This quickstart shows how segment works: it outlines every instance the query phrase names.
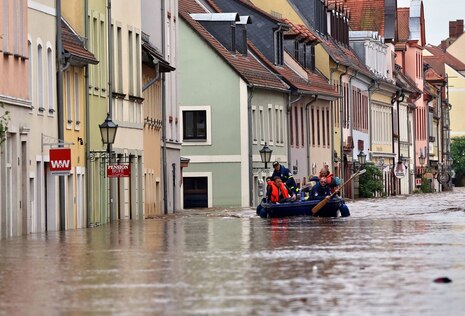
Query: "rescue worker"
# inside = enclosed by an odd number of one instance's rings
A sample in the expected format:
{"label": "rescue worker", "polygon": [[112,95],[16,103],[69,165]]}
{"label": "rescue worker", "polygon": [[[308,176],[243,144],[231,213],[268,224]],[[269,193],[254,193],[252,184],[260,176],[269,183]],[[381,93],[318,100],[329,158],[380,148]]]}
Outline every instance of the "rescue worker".
{"label": "rescue worker", "polygon": [[299,188],[298,188],[296,183],[290,170],[282,165],[277,161],[274,161],[272,165],[273,165],[274,171],[272,175],[272,179],[274,179],[278,175],[281,179],[291,191],[295,194],[299,193]]}
{"label": "rescue worker", "polygon": [[276,204],[294,201],[296,200],[296,194],[293,193],[292,190],[288,190],[288,189],[279,176],[275,176],[273,179],[273,183],[272,184],[269,188],[267,192],[267,200],[271,203],[276,203]]}

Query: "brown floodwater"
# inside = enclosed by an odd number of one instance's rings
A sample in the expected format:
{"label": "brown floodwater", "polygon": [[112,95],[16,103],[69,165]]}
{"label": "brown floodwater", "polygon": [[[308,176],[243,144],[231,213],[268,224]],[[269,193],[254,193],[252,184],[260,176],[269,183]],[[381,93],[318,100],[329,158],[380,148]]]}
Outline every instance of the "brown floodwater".
{"label": "brown floodwater", "polygon": [[[352,215],[348,218],[321,219],[316,218],[260,219],[252,209],[184,210],[173,215],[140,221],[123,221],[91,229],[32,235],[0,240],[0,315],[112,314],[123,315],[402,315],[460,315],[465,307],[465,190],[456,188],[453,192],[348,202]],[[439,277],[449,277],[452,283],[432,282]]]}

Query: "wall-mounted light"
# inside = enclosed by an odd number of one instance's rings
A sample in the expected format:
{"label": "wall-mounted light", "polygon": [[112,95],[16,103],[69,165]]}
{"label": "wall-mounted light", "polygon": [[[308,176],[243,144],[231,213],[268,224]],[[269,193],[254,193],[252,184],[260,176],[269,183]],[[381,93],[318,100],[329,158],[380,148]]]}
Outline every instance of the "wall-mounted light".
{"label": "wall-mounted light", "polygon": [[78,136],[77,141],[79,144],[79,145],[83,145],[83,138],[79,137]]}

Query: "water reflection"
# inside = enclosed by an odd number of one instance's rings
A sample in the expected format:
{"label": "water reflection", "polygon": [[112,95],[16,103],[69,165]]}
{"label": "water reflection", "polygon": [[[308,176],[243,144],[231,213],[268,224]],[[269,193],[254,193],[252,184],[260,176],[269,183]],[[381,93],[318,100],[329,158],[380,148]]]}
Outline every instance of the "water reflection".
{"label": "water reflection", "polygon": [[[254,216],[254,210],[181,211],[172,216],[136,222],[125,221],[92,229],[33,235],[0,241],[0,314],[10,315],[84,313],[151,314],[170,315],[193,314],[207,315],[302,314],[319,314],[370,315],[374,314],[433,315],[440,313],[459,314],[462,308],[465,251],[464,242],[465,222],[461,199],[455,199],[457,205],[447,205],[439,216],[436,203],[431,201],[430,208],[411,205],[418,202],[415,196],[409,205],[405,199],[385,200],[383,208],[368,201],[351,204],[352,217],[343,219],[319,218],[262,219]],[[454,281],[446,285],[431,282],[444,274]],[[401,210],[403,204],[409,210]]]}

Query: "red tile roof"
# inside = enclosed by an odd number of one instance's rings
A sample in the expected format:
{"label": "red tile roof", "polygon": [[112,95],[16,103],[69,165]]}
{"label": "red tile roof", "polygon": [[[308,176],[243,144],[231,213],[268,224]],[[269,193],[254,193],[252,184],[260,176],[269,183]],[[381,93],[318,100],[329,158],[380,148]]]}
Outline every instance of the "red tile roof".
{"label": "red tile roof", "polygon": [[85,48],[83,43],[78,35],[69,25],[63,18],[62,20],[61,26],[62,32],[62,37],[63,47],[65,51],[71,54],[71,63],[76,65],[81,66],[88,64],[98,64],[99,61],[96,59],[94,55]]}
{"label": "red tile roof", "polygon": [[344,4],[350,12],[350,18],[349,22],[351,29],[357,31],[364,30],[377,31],[380,35],[384,37],[384,21],[385,5],[384,0],[344,0]]}
{"label": "red tile roof", "polygon": [[445,75],[444,63],[448,65],[457,71],[465,71],[465,64],[459,60],[449,53],[442,50],[439,46],[436,46],[429,44],[424,48],[429,51],[436,59],[434,59],[429,56],[425,56],[424,59],[425,62],[431,65],[436,72],[441,75]]}
{"label": "red tile roof", "polygon": [[[276,66],[271,62],[255,47],[251,41],[248,41],[249,48],[260,60],[264,64],[270,69],[281,76],[282,79],[288,84],[297,89],[307,93],[322,95],[328,96],[334,98],[339,96],[335,89],[331,86],[325,78],[321,75],[307,70],[307,78],[303,78],[298,74],[286,65],[282,66],[283,67]],[[285,23],[286,21],[278,19],[249,3],[243,0],[238,0],[252,9],[278,23]],[[302,27],[300,30],[310,37],[315,38],[308,30],[306,32]],[[186,2],[195,3],[195,0],[180,0],[180,4]],[[207,0],[209,4],[214,4],[212,0]],[[217,7],[216,12],[221,12]]]}
{"label": "red tile roof", "polygon": [[255,54],[259,57],[261,61],[278,73],[280,74],[285,81],[296,89],[302,92],[312,94],[323,95],[328,96],[334,98],[339,97],[338,92],[330,85],[329,85],[327,80],[322,76],[313,72],[306,70],[307,78],[304,78],[293,70],[287,65],[280,66],[276,66],[272,63],[250,42],[249,46],[254,54]]}
{"label": "red tile roof", "polygon": [[255,57],[250,55],[246,56],[242,55],[239,53],[233,54],[218,41],[198,22],[191,18],[190,13],[205,13],[205,10],[194,0],[179,0],[179,13],[186,23],[200,35],[247,83],[258,86],[281,90],[287,90],[288,86],[259,62]]}
{"label": "red tile roof", "polygon": [[409,25],[410,9],[408,8],[398,8],[397,13],[398,21],[397,19],[398,35],[398,41],[401,42],[407,42],[409,39]]}
{"label": "red tile roof", "polygon": [[309,41],[313,41],[317,40],[317,38],[305,25],[292,23],[291,21],[287,19],[283,19],[284,22],[290,26],[290,30],[286,34],[298,35],[299,36],[303,39],[308,39]]}

